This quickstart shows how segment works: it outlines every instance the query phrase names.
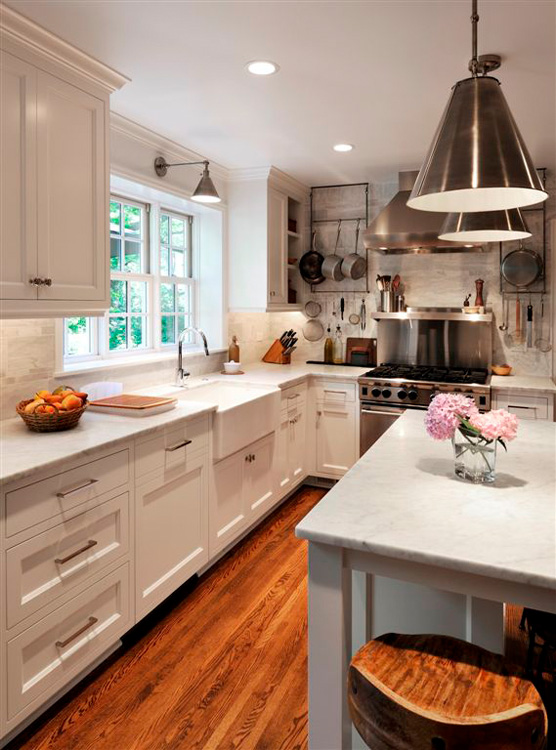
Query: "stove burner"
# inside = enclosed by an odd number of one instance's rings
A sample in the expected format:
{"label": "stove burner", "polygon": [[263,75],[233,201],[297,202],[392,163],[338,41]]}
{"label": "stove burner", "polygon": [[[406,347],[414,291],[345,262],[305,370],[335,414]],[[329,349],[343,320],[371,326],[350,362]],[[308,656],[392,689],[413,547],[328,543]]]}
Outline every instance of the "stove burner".
{"label": "stove burner", "polygon": [[484,369],[453,368],[422,365],[406,365],[385,363],[366,373],[363,377],[384,380],[401,379],[412,381],[422,381],[438,383],[450,383],[466,385],[486,385],[488,378],[488,371]]}

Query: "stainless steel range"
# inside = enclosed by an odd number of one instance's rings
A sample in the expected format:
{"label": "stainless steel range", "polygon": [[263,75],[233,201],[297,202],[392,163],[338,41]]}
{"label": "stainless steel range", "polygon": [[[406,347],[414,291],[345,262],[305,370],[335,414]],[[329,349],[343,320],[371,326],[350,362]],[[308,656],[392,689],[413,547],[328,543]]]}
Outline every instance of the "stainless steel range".
{"label": "stainless steel range", "polygon": [[[397,355],[397,361],[381,364],[358,379],[360,402],[360,450],[362,455],[406,409],[426,409],[433,397],[439,393],[456,392],[472,397],[481,411],[490,410],[490,338],[491,316],[482,316],[481,326],[473,328],[472,323],[452,310],[441,313],[437,308],[432,319],[428,320],[426,311],[411,313],[398,319],[392,314],[373,314],[378,321],[378,353]],[[423,364],[413,362],[419,355],[433,363]],[[414,348],[407,345],[413,336],[416,342]],[[380,338],[386,334],[386,341]]]}

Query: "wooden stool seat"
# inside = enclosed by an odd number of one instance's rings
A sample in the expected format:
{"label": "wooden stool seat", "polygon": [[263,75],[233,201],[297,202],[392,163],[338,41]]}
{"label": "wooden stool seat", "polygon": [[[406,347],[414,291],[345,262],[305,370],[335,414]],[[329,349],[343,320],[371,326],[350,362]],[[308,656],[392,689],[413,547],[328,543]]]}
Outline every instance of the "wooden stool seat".
{"label": "wooden stool seat", "polygon": [[466,642],[444,636],[387,634],[369,642],[356,653],[351,662],[348,679],[348,703],[354,725],[371,750],[506,750],[539,750],[544,747],[547,729],[547,714],[538,692],[519,670],[502,657]]}

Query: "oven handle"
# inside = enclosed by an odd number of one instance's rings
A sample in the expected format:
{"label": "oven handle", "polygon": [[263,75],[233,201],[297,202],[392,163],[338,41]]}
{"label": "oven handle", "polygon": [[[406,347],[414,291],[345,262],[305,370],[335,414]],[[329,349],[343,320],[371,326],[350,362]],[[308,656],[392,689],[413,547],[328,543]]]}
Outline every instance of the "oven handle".
{"label": "oven handle", "polygon": [[402,408],[393,407],[385,411],[380,410],[376,409],[369,409],[361,408],[360,411],[363,414],[374,414],[388,416],[396,415],[400,415],[404,413],[406,409]]}

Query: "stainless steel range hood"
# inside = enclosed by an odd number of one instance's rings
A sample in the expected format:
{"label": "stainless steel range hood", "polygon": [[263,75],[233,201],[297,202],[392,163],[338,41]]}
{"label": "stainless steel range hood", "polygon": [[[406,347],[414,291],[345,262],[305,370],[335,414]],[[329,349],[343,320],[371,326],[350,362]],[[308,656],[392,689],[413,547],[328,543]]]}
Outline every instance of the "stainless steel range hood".
{"label": "stainless steel range hood", "polygon": [[483,245],[464,245],[460,243],[438,239],[446,214],[412,209],[406,205],[419,171],[405,171],[399,173],[399,191],[362,234],[365,247],[384,254],[404,254],[408,253],[419,254],[473,252],[483,252]]}

